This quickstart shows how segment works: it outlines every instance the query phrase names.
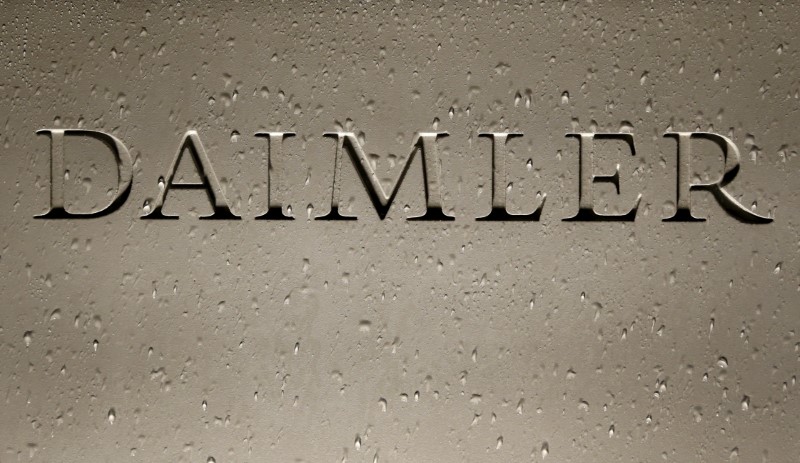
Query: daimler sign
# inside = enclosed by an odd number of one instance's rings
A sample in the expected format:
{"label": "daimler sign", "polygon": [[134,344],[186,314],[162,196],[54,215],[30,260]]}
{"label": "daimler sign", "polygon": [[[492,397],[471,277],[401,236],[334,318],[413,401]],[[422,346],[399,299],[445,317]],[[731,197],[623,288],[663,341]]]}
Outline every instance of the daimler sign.
{"label": "daimler sign", "polygon": [[[43,129],[36,133],[49,136],[51,141],[51,190],[49,211],[37,218],[57,219],[98,217],[112,213],[123,205],[131,193],[132,161],[127,148],[119,138],[106,132],[82,129]],[[760,215],[741,204],[726,188],[738,175],[740,154],[737,147],[728,137],[710,132],[667,132],[663,136],[675,139],[676,190],[671,192],[676,201],[675,214],[662,219],[666,222],[692,222],[706,220],[691,213],[691,191],[707,190],[728,214],[743,222],[752,223],[770,223],[773,217]],[[423,168],[426,211],[422,216],[411,217],[407,220],[446,221],[455,219],[446,213],[442,201],[442,176],[437,140],[450,134],[442,132],[418,132],[399,175],[389,192],[385,190],[355,134],[351,132],[328,132],[323,134],[335,141],[332,194],[329,213],[314,218],[318,220],[356,220],[356,217],[342,215],[339,211],[342,161],[345,157],[352,162],[375,209],[381,219],[386,217],[412,161],[418,152]],[[116,191],[106,206],[93,211],[67,210],[64,197],[65,158],[64,137],[90,137],[104,142],[117,165],[118,179]],[[191,189],[205,191],[213,209],[212,214],[200,218],[236,220],[241,218],[232,212],[213,167],[210,155],[204,147],[198,132],[190,129],[184,136],[170,166],[158,183],[159,189],[154,200],[145,202],[143,219],[177,219],[178,216],[165,215],[162,210],[171,189]],[[634,133],[597,133],[566,133],[577,141],[578,197],[578,211],[564,221],[632,221],[636,218],[641,195],[630,205],[628,212],[616,214],[600,214],[594,210],[593,184],[599,182],[611,183],[620,192],[619,164],[612,175],[596,175],[592,167],[596,144],[617,141],[625,144],[631,155],[636,155]],[[490,214],[476,219],[486,221],[538,221],[544,205],[547,194],[533,212],[526,214],[510,214],[506,208],[506,169],[507,145],[515,138],[522,137],[523,133],[485,132],[478,135],[489,140],[492,152],[492,201]],[[705,139],[717,145],[724,159],[724,167],[717,180],[704,182],[691,180],[690,169],[693,141],[697,139]],[[255,136],[266,140],[265,157],[268,166],[272,156],[280,156],[282,146],[295,132],[256,132]],[[182,156],[189,152],[201,181],[196,183],[176,182],[175,175]],[[256,220],[292,220],[291,216],[285,214],[280,203],[275,201],[268,190],[268,208]],[[270,183],[271,169],[264,173]]]}
{"label": "daimler sign", "polygon": [[0,0],[0,449],[0,463],[800,463],[800,26],[800,1],[448,0],[102,1]]}

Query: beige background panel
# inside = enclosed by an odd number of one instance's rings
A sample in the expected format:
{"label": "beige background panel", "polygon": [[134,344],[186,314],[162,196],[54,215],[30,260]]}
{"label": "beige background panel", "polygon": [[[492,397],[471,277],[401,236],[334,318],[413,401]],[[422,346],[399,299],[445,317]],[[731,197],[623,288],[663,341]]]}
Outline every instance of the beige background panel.
{"label": "beige background panel", "polygon": [[[0,354],[0,461],[367,462],[654,462],[790,462],[800,453],[798,376],[798,129],[797,7],[790,3],[654,2],[380,2],[82,3],[0,2],[0,207],[2,211]],[[34,131],[45,128],[80,128],[105,131],[123,140],[134,160],[131,195],[119,211],[89,220],[37,220],[50,206],[50,141]],[[356,222],[311,221],[330,209],[335,146],[325,131],[354,131],[388,188],[398,176],[416,132],[449,131],[440,144],[444,209],[455,222],[411,222],[404,219],[424,211],[422,164],[415,159],[386,220],[380,221],[348,160],[343,163],[343,212],[359,216]],[[707,192],[692,193],[693,211],[704,223],[664,223],[675,210],[676,144],[661,135],[668,131],[712,131],[733,139],[742,154],[739,174],[728,189],[742,204],[776,220],[763,226],[741,223],[725,212]],[[200,192],[170,192],[165,210],[181,217],[176,221],[140,220],[188,129],[197,130],[238,221],[199,221],[211,208]],[[635,223],[563,222],[578,209],[578,144],[566,132],[633,132],[637,156],[613,143],[598,146],[596,174],[607,174],[620,164],[620,196],[609,184],[594,187],[598,212],[622,213],[643,195]],[[83,212],[106,204],[117,177],[110,156],[100,143],[71,139],[66,147],[68,205]],[[529,213],[547,196],[539,222],[477,222],[491,207],[492,157],[485,131],[525,133],[508,144],[508,210]],[[258,130],[295,131],[272,164],[272,194],[297,220],[289,222],[254,221],[266,209],[266,140],[252,136]],[[718,147],[697,142],[692,178],[713,181],[723,169]],[[178,176],[196,174],[184,165]]]}

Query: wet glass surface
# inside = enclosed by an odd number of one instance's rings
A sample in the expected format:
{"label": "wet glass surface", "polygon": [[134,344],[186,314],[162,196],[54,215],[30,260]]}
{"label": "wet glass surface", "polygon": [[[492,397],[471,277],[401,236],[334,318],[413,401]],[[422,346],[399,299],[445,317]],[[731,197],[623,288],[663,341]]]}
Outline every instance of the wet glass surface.
{"label": "wet glass surface", "polygon": [[[789,3],[503,2],[179,2],[38,2],[0,1],[0,272],[0,461],[78,462],[524,462],[790,462],[800,453],[799,321],[798,146],[800,7]],[[66,218],[52,216],[59,198]]]}

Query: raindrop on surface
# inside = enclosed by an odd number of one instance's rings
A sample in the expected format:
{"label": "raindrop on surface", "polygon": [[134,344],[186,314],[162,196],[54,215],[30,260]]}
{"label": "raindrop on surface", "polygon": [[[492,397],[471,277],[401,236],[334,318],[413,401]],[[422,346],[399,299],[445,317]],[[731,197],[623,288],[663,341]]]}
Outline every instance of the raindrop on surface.
{"label": "raindrop on surface", "polygon": [[111,408],[108,413],[108,420],[111,425],[113,425],[116,418],[116,414],[114,408]]}

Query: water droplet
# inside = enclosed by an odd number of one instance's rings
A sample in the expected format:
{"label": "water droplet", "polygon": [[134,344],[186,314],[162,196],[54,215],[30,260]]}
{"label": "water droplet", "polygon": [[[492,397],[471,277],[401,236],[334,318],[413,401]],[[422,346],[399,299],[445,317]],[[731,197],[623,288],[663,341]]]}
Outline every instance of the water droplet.
{"label": "water droplet", "polygon": [[108,420],[111,425],[113,425],[116,418],[116,414],[114,408],[111,408],[108,413]]}

